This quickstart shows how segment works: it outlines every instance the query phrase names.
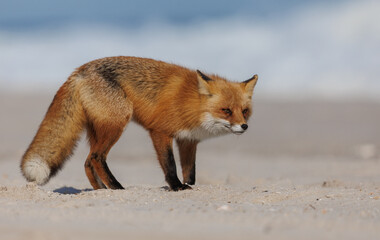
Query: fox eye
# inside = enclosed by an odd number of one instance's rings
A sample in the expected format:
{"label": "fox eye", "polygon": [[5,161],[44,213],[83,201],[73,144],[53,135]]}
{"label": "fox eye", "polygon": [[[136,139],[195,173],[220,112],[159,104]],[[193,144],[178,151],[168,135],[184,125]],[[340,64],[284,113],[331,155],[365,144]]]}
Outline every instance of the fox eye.
{"label": "fox eye", "polygon": [[244,109],[242,112],[244,116],[245,115],[248,113],[248,109]]}
{"label": "fox eye", "polygon": [[222,111],[226,114],[230,116],[231,114],[232,116],[232,111],[228,108],[223,108]]}

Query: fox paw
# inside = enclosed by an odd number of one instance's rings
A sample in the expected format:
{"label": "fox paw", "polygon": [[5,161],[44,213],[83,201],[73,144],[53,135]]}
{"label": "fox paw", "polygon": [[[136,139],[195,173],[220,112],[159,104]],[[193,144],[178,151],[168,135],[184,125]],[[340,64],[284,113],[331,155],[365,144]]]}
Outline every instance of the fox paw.
{"label": "fox paw", "polygon": [[184,183],[187,185],[195,185],[195,180],[194,179],[190,179],[188,180],[184,180]]}
{"label": "fox paw", "polygon": [[172,191],[189,190],[190,190],[193,188],[186,184],[182,184],[178,186],[176,186],[171,188]]}

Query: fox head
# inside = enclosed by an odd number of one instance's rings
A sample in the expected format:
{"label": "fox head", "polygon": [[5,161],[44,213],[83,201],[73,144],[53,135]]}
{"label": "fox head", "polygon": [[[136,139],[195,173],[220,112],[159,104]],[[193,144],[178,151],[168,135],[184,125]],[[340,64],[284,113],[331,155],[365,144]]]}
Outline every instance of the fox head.
{"label": "fox head", "polygon": [[252,113],[252,104],[251,102],[253,91],[258,79],[258,75],[254,75],[252,78],[240,83],[234,82],[230,82],[216,75],[208,76],[197,70],[198,80],[198,90],[204,101],[202,105],[204,106],[204,113],[202,121],[202,126],[213,135],[221,135],[230,132],[239,135],[245,132],[248,128],[247,122]]}

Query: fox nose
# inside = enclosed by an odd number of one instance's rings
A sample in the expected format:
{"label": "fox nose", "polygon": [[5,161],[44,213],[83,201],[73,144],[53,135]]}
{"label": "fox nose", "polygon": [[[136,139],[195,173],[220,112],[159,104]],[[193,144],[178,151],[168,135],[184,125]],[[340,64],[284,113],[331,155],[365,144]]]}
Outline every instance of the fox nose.
{"label": "fox nose", "polygon": [[245,130],[248,128],[248,125],[246,124],[242,124],[241,127],[244,131]]}

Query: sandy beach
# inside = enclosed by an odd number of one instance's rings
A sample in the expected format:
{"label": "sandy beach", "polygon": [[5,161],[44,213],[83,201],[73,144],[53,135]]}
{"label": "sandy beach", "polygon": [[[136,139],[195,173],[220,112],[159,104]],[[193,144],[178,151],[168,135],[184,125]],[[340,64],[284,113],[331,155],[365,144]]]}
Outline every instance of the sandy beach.
{"label": "sandy beach", "polygon": [[[52,99],[54,94],[22,94],[0,93],[0,233],[1,239],[212,239],[380,239],[380,103],[368,100],[276,100],[259,97],[255,99],[253,116],[249,123],[249,131],[241,136],[227,136],[205,141],[199,145],[197,156],[197,181],[192,190],[176,192],[168,191],[147,132],[135,124],[130,124],[119,141],[111,151],[108,160],[109,167],[126,190],[92,190],[84,172],[84,162],[89,150],[83,136],[73,156],[50,182],[42,187],[26,182],[19,170],[20,159],[34,135]],[[180,168],[177,162],[179,176]]]}

